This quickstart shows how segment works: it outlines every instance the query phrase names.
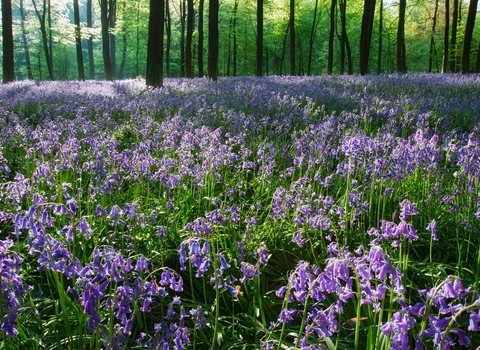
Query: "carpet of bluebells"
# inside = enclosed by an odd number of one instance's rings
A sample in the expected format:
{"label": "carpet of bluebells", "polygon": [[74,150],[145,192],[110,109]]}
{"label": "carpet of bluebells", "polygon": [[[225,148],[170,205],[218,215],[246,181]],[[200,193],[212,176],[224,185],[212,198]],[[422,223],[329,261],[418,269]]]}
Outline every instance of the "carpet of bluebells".
{"label": "carpet of bluebells", "polygon": [[167,79],[163,88],[151,90],[138,80],[111,82],[18,82],[0,86],[0,349],[450,349],[475,348],[480,345],[480,75],[412,75],[239,78],[223,78],[218,81]]}

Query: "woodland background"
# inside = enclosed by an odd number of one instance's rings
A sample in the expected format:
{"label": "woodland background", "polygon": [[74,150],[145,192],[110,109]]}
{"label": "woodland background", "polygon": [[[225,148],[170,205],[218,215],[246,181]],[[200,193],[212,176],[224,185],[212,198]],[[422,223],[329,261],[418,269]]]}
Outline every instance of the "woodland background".
{"label": "woodland background", "polygon": [[[218,14],[218,39],[212,39],[208,24],[212,7],[208,0],[161,0],[165,9],[163,33],[163,77],[190,77],[207,75],[208,41],[218,40],[218,55],[217,74],[221,76],[351,74],[406,72],[461,72],[462,48],[469,7],[474,7],[473,21],[477,15],[477,1],[453,0],[411,0],[407,1],[377,0],[222,0],[217,4]],[[11,1],[14,56],[14,79],[19,80],[25,79],[44,80],[107,79],[125,79],[146,76],[149,14],[151,5],[149,0],[2,0],[2,11]],[[365,34],[362,30],[362,20],[369,8],[374,10],[367,68],[361,69],[362,43]],[[468,59],[469,71],[479,71],[480,30],[477,25],[473,30]],[[263,34],[260,68],[256,67],[259,38],[259,34]],[[257,33],[259,16],[263,22],[263,33]],[[78,26],[75,25],[75,9],[78,5]],[[105,74],[109,59],[112,72]],[[102,41],[102,13],[105,26]],[[84,65],[81,73],[79,61]],[[258,12],[259,2],[263,11]]]}

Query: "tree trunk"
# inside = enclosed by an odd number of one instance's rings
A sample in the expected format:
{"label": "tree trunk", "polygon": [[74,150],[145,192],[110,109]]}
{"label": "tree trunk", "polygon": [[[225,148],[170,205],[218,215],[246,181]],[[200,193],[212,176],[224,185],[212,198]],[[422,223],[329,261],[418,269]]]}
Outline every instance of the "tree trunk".
{"label": "tree trunk", "polygon": [[180,23],[181,27],[180,40],[180,63],[181,77],[185,77],[185,43],[186,11],[186,6],[185,1],[187,0],[180,0]]}
{"label": "tree trunk", "polygon": [[[125,22],[124,20],[122,27],[122,55],[121,62],[119,68],[119,79],[124,79],[125,77],[125,67],[127,56],[127,48],[128,44],[127,35],[127,29],[128,29],[126,20]],[[125,12],[126,4],[126,0],[122,1],[122,11]]]}
{"label": "tree trunk", "polygon": [[333,72],[333,66],[334,42],[335,26],[336,8],[337,0],[332,0],[331,2],[330,13],[330,22],[329,20],[330,25],[329,34],[328,49],[327,70],[327,74],[332,74]]}
{"label": "tree trunk", "polygon": [[160,87],[163,85],[163,47],[164,25],[165,14],[164,9],[165,5],[164,0],[150,0],[150,8],[148,32],[147,57],[147,65],[146,82],[147,86]]}
{"label": "tree trunk", "polygon": [[84,67],[83,60],[82,43],[80,25],[80,20],[79,5],[78,0],[73,0],[74,14],[75,29],[76,51],[77,63],[78,75],[78,79],[82,81],[85,80]]}
{"label": "tree trunk", "polygon": [[449,37],[450,15],[449,13],[450,9],[450,5],[449,0],[445,0],[445,19],[444,40],[444,45],[443,58],[442,69],[442,73],[446,73],[448,71],[449,53]]}
{"label": "tree trunk", "polygon": [[407,71],[406,61],[405,44],[405,20],[406,4],[406,0],[400,0],[399,5],[399,16],[397,34],[397,71],[399,72],[406,73]]}
{"label": "tree trunk", "polygon": [[269,74],[269,62],[268,47],[266,47],[265,50],[265,56],[266,66],[265,68],[266,72],[265,70],[267,77]]}
{"label": "tree trunk", "polygon": [[46,60],[48,72],[49,72],[49,80],[55,80],[53,70],[53,65],[52,60],[51,51],[48,46],[48,37],[46,27],[46,23],[47,5],[46,0],[43,0],[43,10],[41,14],[38,10],[35,0],[32,0],[33,5],[38,18],[40,23],[40,29],[42,37],[43,48]]}
{"label": "tree trunk", "polygon": [[[279,74],[282,75],[283,75],[283,63],[284,65],[286,47],[287,37],[289,32],[290,24],[286,26],[287,27],[284,38],[283,43],[282,54],[280,62],[280,69]],[[286,75],[286,71],[285,69],[285,73]]]}
{"label": "tree trunk", "polygon": [[310,32],[309,45],[309,52],[307,66],[307,75],[310,76],[311,74],[311,66],[313,54],[313,46],[315,37],[316,27],[316,21],[318,5],[318,0],[315,0],[315,4],[313,18],[312,24]]}
{"label": "tree trunk", "polygon": [[470,0],[470,1],[465,29],[464,37],[463,41],[461,61],[461,72],[462,74],[470,72],[470,54],[471,44],[476,15],[478,4],[478,0]]}
{"label": "tree trunk", "polygon": [[457,69],[457,49],[456,45],[457,31],[457,27],[459,16],[459,2],[458,0],[454,0],[453,6],[452,21],[452,30],[450,43],[449,60],[450,60],[449,67],[450,72],[455,72]]}
{"label": "tree trunk", "polygon": [[50,63],[52,74],[53,76],[53,38],[52,27],[51,8],[51,2],[52,1],[48,0],[48,27],[49,47],[49,51]]}
{"label": "tree trunk", "polygon": [[166,19],[165,23],[166,37],[167,42],[166,43],[166,51],[165,62],[167,78],[171,76],[170,69],[170,63],[171,41],[171,33],[172,35],[171,26],[170,1],[169,0],[165,0],[165,15]]}
{"label": "tree trunk", "polygon": [[114,79],[110,54],[109,40],[108,15],[108,0],[101,0],[101,22],[102,44],[102,52],[104,65],[105,77],[106,81],[113,81]]}
{"label": "tree trunk", "polygon": [[263,0],[257,0],[257,23],[256,58],[256,65],[255,72],[256,76],[263,76]]}
{"label": "tree trunk", "polygon": [[121,62],[119,68],[119,79],[125,79],[125,67],[127,55],[127,48],[128,42],[126,32],[124,29],[122,36],[122,55]]}
{"label": "tree trunk", "polygon": [[290,0],[290,75],[295,75],[295,22],[295,0]]}
{"label": "tree trunk", "polygon": [[232,50],[231,46],[232,36],[233,18],[233,14],[231,18],[230,18],[228,34],[228,38],[227,43],[228,43],[227,47],[227,51],[226,70],[226,76],[230,76],[231,72],[230,72],[232,57]]}
{"label": "tree trunk", "polygon": [[[341,44],[340,67],[340,73],[343,74],[345,70],[345,53],[347,46],[349,46],[348,38],[346,28],[346,0],[340,0],[339,5],[340,10],[341,28]],[[349,71],[348,69],[349,74],[353,74],[352,73],[349,68]]]}
{"label": "tree trunk", "polygon": [[[94,64],[93,45],[93,36],[91,33],[89,36],[88,42],[88,46],[89,68],[89,78],[91,79],[95,79],[95,68]],[[92,0],[87,0],[87,27],[93,29],[92,7]]]}
{"label": "tree trunk", "polygon": [[476,64],[475,68],[476,73],[480,73],[480,39],[479,42],[477,51]]}
{"label": "tree trunk", "polygon": [[378,45],[377,64],[377,74],[381,74],[382,68],[382,60],[383,40],[383,0],[380,0],[379,19],[379,26],[378,31],[379,29],[378,38]]}
{"label": "tree trunk", "polygon": [[345,41],[347,56],[347,71],[349,75],[353,74],[353,62],[352,57],[351,50],[348,38],[348,36],[345,37]]}
{"label": "tree trunk", "polygon": [[235,0],[234,6],[233,19],[233,76],[237,76],[237,63],[238,54],[237,33],[237,16],[238,4],[238,0]]}
{"label": "tree trunk", "polygon": [[430,40],[429,57],[429,65],[428,72],[432,72],[433,68],[433,61],[435,56],[435,63],[436,61],[436,55],[435,42],[436,24],[438,9],[439,0],[436,0],[435,4],[434,13],[432,20],[432,31]]}
{"label": "tree trunk", "polygon": [[375,8],[375,0],[364,0],[364,9],[362,19],[362,23],[360,39],[360,74],[363,75],[368,74],[368,68],[369,54],[371,42],[373,24]]}
{"label": "tree trunk", "polygon": [[219,40],[218,39],[219,35],[218,30],[218,20],[219,4],[219,0],[209,0],[209,21],[208,25],[209,29],[208,52],[208,77],[215,82],[218,78],[218,51],[219,53],[218,44]]}
{"label": "tree trunk", "polygon": [[28,45],[25,26],[25,13],[23,4],[23,0],[20,0],[20,23],[21,27],[22,39],[25,55],[26,66],[27,70],[27,76],[29,80],[33,80],[33,76],[31,63],[30,54],[28,49]]}
{"label": "tree trunk", "polygon": [[203,68],[204,62],[203,55],[204,45],[203,40],[204,42],[204,31],[203,27],[204,19],[203,15],[204,9],[204,0],[199,0],[198,21],[198,55],[197,61],[198,59],[198,73],[199,77],[203,77],[204,75],[204,66]]}
{"label": "tree trunk", "polygon": [[110,56],[112,71],[113,79],[116,75],[116,33],[115,33],[117,13],[116,8],[117,3],[116,0],[109,0],[109,5],[108,20],[110,48]]}
{"label": "tree trunk", "polygon": [[186,77],[191,78],[194,76],[193,71],[192,43],[194,26],[194,7],[193,0],[187,0],[187,6],[188,4],[187,13],[187,25],[186,48],[186,54],[185,58],[186,70]]}
{"label": "tree trunk", "polygon": [[11,0],[2,0],[2,26],[3,48],[3,83],[11,82],[15,80],[14,63],[14,52],[13,33],[12,24],[13,26],[12,11],[12,5]]}

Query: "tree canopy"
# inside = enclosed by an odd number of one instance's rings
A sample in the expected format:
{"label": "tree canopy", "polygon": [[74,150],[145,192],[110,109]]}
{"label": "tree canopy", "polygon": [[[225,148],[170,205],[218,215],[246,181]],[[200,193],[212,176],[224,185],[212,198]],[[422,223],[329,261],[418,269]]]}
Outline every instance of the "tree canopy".
{"label": "tree canopy", "polygon": [[[214,23],[209,22],[211,11],[217,4],[211,0],[164,0],[165,17],[163,33],[165,54],[162,60],[166,77],[197,76],[255,75],[320,74],[415,72],[454,72],[478,72],[480,30],[474,19],[479,15],[476,0],[408,0],[365,1],[361,0],[224,0],[218,3],[218,38],[214,38]],[[145,76],[147,69],[147,46],[150,0],[54,0],[11,0],[12,7],[15,56],[14,74],[17,80],[32,78],[36,80],[57,79],[68,80],[83,79],[79,63],[84,62],[84,77],[112,80]],[[370,39],[365,41],[365,29],[362,30],[362,20],[373,5]],[[75,7],[79,6],[79,26],[75,26]],[[209,64],[210,50],[217,61],[215,67]],[[369,53],[366,63],[363,55],[366,49]],[[9,46],[2,38],[3,48]],[[263,11],[258,11],[259,3]]]}

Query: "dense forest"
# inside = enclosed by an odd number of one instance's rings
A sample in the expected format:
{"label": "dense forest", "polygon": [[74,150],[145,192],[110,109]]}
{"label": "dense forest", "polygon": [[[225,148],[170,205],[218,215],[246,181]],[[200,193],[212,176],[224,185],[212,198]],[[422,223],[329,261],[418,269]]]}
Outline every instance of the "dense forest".
{"label": "dense forest", "polygon": [[471,72],[480,70],[480,28],[474,26],[478,0],[348,0],[209,0],[2,0],[3,81],[24,79],[45,80],[103,79],[112,80],[148,76],[148,62],[159,77],[185,77],[208,76],[214,79],[218,76],[354,74],[405,72]]}

